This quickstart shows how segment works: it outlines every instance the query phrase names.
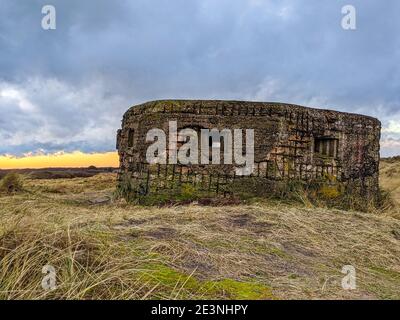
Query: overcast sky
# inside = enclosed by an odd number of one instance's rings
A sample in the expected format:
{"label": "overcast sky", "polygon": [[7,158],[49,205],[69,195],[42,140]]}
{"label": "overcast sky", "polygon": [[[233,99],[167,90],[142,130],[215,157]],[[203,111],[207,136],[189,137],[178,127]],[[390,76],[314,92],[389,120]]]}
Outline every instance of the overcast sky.
{"label": "overcast sky", "polygon": [[[102,152],[115,150],[115,136],[123,114],[129,106],[149,100],[179,98],[202,99],[228,99],[289,102],[308,106],[360,113],[378,117],[383,125],[381,152],[383,156],[400,154],[400,1],[396,0],[195,0],[103,0],[79,1],[0,0],[0,154],[20,155],[41,152],[50,153],[64,151]],[[355,5],[357,16],[357,28],[354,32],[341,28],[342,7],[347,4]],[[56,7],[57,29],[45,31],[41,28],[42,6],[52,4]]]}

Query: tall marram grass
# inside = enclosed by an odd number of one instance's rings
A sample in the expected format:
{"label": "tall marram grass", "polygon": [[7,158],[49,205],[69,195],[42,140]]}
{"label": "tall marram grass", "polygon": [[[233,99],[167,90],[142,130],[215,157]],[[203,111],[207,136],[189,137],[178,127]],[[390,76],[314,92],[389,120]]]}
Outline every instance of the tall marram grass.
{"label": "tall marram grass", "polygon": [[[146,271],[145,266],[157,260],[154,256],[145,253],[139,249],[120,242],[110,241],[110,235],[103,231],[76,231],[70,228],[50,232],[41,228],[36,224],[19,228],[17,220],[14,225],[10,225],[0,234],[0,299],[139,299],[146,298],[152,291],[154,284],[141,280]],[[56,271],[56,290],[44,290],[41,285],[42,280],[45,275],[40,272],[45,265],[52,265]]]}
{"label": "tall marram grass", "polygon": [[[292,187],[295,201],[263,201],[217,207],[192,204],[161,207],[144,207],[116,200],[106,204],[92,205],[90,199],[112,194],[115,187],[115,175],[104,174],[88,178],[49,180],[24,180],[24,192],[0,195],[0,299],[204,299],[224,299],[229,298],[266,299],[275,297],[293,299],[360,299],[371,298],[398,299],[400,295],[400,221],[390,212],[386,214],[364,213],[329,208],[323,204],[319,206],[309,200],[315,190]],[[341,288],[342,267],[349,264],[355,266],[357,273],[357,290],[347,292]],[[46,291],[41,287],[44,265],[52,265],[56,272],[56,290]],[[331,188],[325,195],[336,196]]]}

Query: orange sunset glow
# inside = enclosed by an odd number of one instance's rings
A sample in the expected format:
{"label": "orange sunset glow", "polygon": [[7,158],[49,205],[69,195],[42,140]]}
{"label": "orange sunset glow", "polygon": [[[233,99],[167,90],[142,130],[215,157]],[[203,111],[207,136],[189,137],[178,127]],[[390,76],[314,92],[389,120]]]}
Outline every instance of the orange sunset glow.
{"label": "orange sunset glow", "polygon": [[88,166],[105,167],[118,167],[119,161],[117,152],[97,153],[85,153],[78,151],[77,152],[58,154],[42,155],[37,155],[22,157],[4,156],[0,156],[0,169],[25,169],[27,168],[32,169],[56,167],[59,168],[88,167]]}

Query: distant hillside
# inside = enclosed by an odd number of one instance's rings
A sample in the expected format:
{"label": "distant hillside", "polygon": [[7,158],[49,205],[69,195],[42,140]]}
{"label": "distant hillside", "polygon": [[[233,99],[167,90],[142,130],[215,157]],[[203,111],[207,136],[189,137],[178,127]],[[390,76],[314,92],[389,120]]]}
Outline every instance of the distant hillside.
{"label": "distant hillside", "polygon": [[0,179],[8,173],[12,172],[16,172],[25,175],[29,178],[36,179],[61,179],[78,178],[91,177],[100,173],[112,173],[117,171],[117,168],[109,167],[105,167],[99,168],[92,166],[85,168],[54,168],[32,169],[14,169],[0,170]]}

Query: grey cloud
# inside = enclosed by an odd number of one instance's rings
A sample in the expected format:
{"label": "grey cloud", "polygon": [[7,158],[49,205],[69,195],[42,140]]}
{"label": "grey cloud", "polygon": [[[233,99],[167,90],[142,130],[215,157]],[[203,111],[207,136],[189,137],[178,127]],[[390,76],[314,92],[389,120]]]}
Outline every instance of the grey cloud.
{"label": "grey cloud", "polygon": [[[29,101],[37,107],[36,111],[26,112],[12,106],[13,102],[0,97],[0,113],[7,116],[7,121],[0,121],[0,135],[14,142],[4,145],[0,152],[17,152],[45,144],[48,150],[80,148],[84,151],[113,150],[115,132],[124,111],[132,104],[160,98],[214,98],[225,99],[276,100],[366,114],[380,118],[386,127],[391,119],[400,122],[400,38],[399,1],[351,0],[352,4],[357,8],[357,31],[345,31],[340,27],[341,9],[348,1],[331,1],[309,0],[296,1],[222,0],[187,0],[83,1],[51,1],[57,10],[57,31],[43,31],[40,27],[41,7],[49,1],[19,1],[3,0],[0,5],[0,82],[23,91]],[[20,136],[30,137],[27,141],[18,143]],[[42,87],[33,81],[43,81]],[[52,88],[51,83],[60,85]]]}

